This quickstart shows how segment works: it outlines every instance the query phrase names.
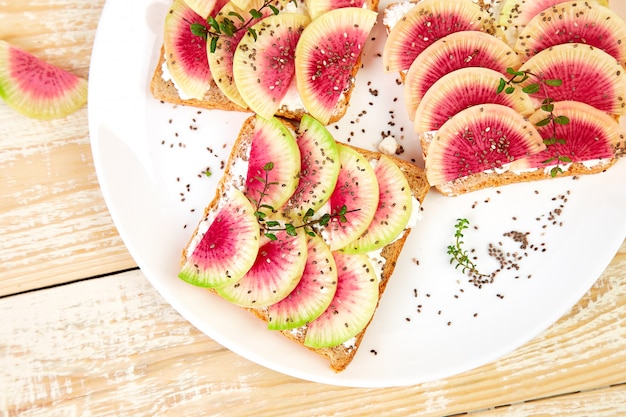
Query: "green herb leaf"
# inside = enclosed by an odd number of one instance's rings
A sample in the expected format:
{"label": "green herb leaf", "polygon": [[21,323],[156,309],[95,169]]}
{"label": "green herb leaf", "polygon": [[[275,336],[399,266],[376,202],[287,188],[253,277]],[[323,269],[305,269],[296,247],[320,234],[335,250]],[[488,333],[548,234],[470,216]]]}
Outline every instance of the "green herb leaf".
{"label": "green herb leaf", "polygon": [[534,94],[540,91],[540,84],[538,83],[532,83],[522,88],[522,91],[528,94]]}
{"label": "green herb leaf", "polygon": [[258,38],[258,36],[256,30],[253,28],[248,28],[247,31],[252,37],[254,40],[255,42]]}
{"label": "green herb leaf", "polygon": [[507,84],[506,80],[505,80],[502,78],[500,78],[499,83],[496,94],[501,94],[504,90]]}
{"label": "green herb leaf", "polygon": [[546,79],[542,81],[548,86],[555,87],[561,86],[562,84],[562,80],[560,79]]}
{"label": "green herb leaf", "polygon": [[523,76],[526,74],[522,71],[518,71],[511,67],[508,67],[506,70],[507,73],[514,76]]}
{"label": "green herb leaf", "polygon": [[210,52],[214,54],[217,48],[218,37],[217,36],[213,36],[211,39],[210,44]]}
{"label": "green herb leaf", "polygon": [[221,23],[220,26],[221,31],[227,36],[231,37],[233,36],[236,29],[237,29],[232,20],[227,18],[224,18]]}
{"label": "green herb leaf", "polygon": [[552,120],[552,118],[551,117],[547,117],[535,123],[536,126],[539,127],[545,126],[549,124]]}
{"label": "green herb leaf", "polygon": [[245,19],[239,13],[234,11],[231,11],[227,14],[230,16],[232,16],[238,19],[241,23],[245,23]]}
{"label": "green herb leaf", "polygon": [[295,236],[297,235],[297,231],[295,226],[293,224],[289,223],[287,224],[285,224],[285,229],[286,233],[290,236]]}
{"label": "green herb leaf", "polygon": [[269,4],[268,5],[268,6],[274,15],[278,15],[280,13],[279,9],[274,6],[275,5]]}
{"label": "green herb leaf", "polygon": [[455,264],[455,269],[461,269],[461,272],[465,274],[469,274],[474,277],[487,277],[490,275],[483,274],[478,271],[476,266],[470,258],[468,252],[463,248],[464,242],[461,238],[463,237],[463,231],[469,227],[469,220],[460,217],[455,225],[455,232],[454,234],[455,240],[454,244],[447,247],[447,253],[451,255],[450,264]]}
{"label": "green herb leaf", "polygon": [[221,32],[220,29],[220,25],[219,23],[214,17],[210,16],[207,18],[207,22],[212,29],[218,34],[222,33]]}
{"label": "green herb leaf", "polygon": [[319,219],[318,223],[322,226],[327,226],[331,218],[330,214],[325,214]]}
{"label": "green herb leaf", "polygon": [[564,116],[560,115],[562,116],[558,116],[554,117],[554,122],[561,125],[565,125],[569,124],[570,121],[568,117]]}
{"label": "green herb leaf", "polygon": [[250,9],[249,12],[251,16],[255,19],[259,19],[263,18],[263,14],[258,10],[254,9]]}
{"label": "green herb leaf", "polygon": [[556,177],[559,174],[563,172],[562,168],[559,166],[555,166],[550,170],[550,174],[552,178]]}
{"label": "green herb leaf", "polygon": [[203,24],[197,23],[192,23],[190,26],[191,33],[196,36],[200,37],[206,41],[207,39],[208,29]]}

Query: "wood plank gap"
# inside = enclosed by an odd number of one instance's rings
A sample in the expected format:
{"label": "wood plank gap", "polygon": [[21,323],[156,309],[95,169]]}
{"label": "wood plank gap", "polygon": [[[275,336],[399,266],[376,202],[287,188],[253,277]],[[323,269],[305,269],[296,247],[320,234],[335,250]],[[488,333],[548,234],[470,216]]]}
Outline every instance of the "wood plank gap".
{"label": "wood plank gap", "polygon": [[447,415],[444,417],[453,417],[464,416],[502,409],[524,404],[528,404],[545,401],[556,398],[561,398],[574,395],[613,388],[626,385],[626,381],[622,383],[612,384],[607,386],[597,387],[585,390],[579,390],[534,398],[508,404],[502,404],[480,409]]}
{"label": "wood plank gap", "polygon": [[66,286],[81,282],[90,280],[103,278],[109,276],[116,275],[127,272],[138,270],[141,269],[138,267],[133,267],[96,275],[86,277],[82,278],[55,284],[40,287],[12,293],[8,294],[0,295],[0,300],[7,298],[25,294],[49,289]]}

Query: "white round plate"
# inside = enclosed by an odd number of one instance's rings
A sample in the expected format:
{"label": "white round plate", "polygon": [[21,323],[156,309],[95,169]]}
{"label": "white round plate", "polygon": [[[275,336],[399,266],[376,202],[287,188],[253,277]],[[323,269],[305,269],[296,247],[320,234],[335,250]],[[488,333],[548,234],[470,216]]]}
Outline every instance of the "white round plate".
{"label": "white round plate", "polygon": [[[570,177],[481,191],[453,198],[444,197],[432,190],[423,205],[422,218],[411,234],[372,323],[352,364],[342,373],[334,373],[325,361],[277,333],[267,330],[261,321],[207,291],[188,285],[177,278],[180,254],[213,193],[245,114],[202,110],[158,102],[149,93],[149,83],[160,53],[163,22],[170,0],[107,0],[95,41],[90,77],[89,120],[94,159],[100,184],[115,224],[134,259],[163,297],[192,324],[228,349],[271,369],[308,380],[345,386],[382,387],[413,384],[450,376],[493,361],[523,344],[556,321],[581,298],[607,266],[626,236],[626,160],[622,159],[606,173],[574,179]],[[364,67],[358,75],[352,103],[346,116],[330,129],[336,139],[373,150],[383,138],[391,134],[405,148],[402,156],[421,165],[420,151],[402,104],[402,87],[396,74],[383,74],[381,53],[386,35],[379,20],[363,54]],[[456,218],[467,218],[472,226],[466,232],[465,247],[474,249],[481,269],[491,271],[498,266],[487,250],[489,244],[521,256],[512,269],[501,272],[492,283],[477,287],[450,264],[446,247],[452,243]],[[525,234],[528,244],[525,249],[508,232]],[[619,14],[626,17],[626,6],[616,1]]]}

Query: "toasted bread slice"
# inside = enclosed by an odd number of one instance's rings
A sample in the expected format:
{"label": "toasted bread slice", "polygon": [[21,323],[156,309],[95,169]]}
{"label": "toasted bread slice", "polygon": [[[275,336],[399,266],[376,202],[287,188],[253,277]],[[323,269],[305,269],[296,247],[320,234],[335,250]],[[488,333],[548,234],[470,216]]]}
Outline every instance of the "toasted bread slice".
{"label": "toasted bread slice", "polygon": [[[228,193],[229,188],[242,183],[241,178],[233,178],[235,170],[233,167],[241,160],[247,161],[250,145],[252,141],[256,117],[252,116],[244,122],[232,151],[223,176],[220,180],[213,199],[206,208],[203,218],[207,217],[220,204],[220,198]],[[347,343],[329,348],[307,348],[328,360],[332,369],[338,372],[343,370],[350,364],[357,352],[362,339],[366,331],[367,326]],[[393,272],[405,242],[411,230],[408,226],[396,240],[384,247],[378,253],[385,261],[382,267],[382,272],[379,278],[379,301],[385,289]],[[393,156],[387,155],[400,169],[404,174],[410,186],[412,195],[421,205],[430,187],[427,181],[424,171],[416,165]],[[286,337],[303,346],[307,329],[305,325],[297,329],[281,331]],[[379,159],[383,154],[376,152],[353,147],[370,161]],[[267,308],[246,308],[263,321],[267,321]],[[188,247],[183,249],[181,264],[185,264]],[[294,132],[295,126],[287,121],[282,121]],[[197,228],[191,237],[190,243],[198,232]],[[418,206],[413,210],[420,210]]]}
{"label": "toasted bread slice", "polygon": [[[545,180],[554,178],[551,172],[552,166],[545,167],[519,170],[492,170],[478,173],[441,184],[435,185],[434,188],[442,194],[448,196],[455,196],[487,188],[503,186],[516,183]],[[600,173],[605,171],[615,164],[619,158],[626,154],[626,142],[620,142],[615,149],[615,157],[608,159],[596,160],[589,163],[575,162],[567,165],[566,169],[559,173],[558,177],[568,176],[573,177],[583,175],[588,175]],[[429,135],[420,135],[420,142],[422,147],[424,160],[428,157],[428,148],[433,136]]]}

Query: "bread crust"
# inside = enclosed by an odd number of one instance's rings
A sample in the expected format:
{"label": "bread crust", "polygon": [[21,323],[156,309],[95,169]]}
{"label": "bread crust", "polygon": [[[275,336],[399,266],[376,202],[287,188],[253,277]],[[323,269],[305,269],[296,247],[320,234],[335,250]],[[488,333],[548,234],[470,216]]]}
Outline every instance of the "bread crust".
{"label": "bread crust", "polygon": [[[221,198],[225,196],[229,188],[240,180],[232,177],[233,167],[238,159],[248,160],[249,150],[253,135],[256,116],[252,116],[244,121],[227,163],[223,177],[219,181],[213,200],[205,208],[203,219],[207,218],[218,206]],[[369,324],[348,343],[329,348],[307,348],[328,360],[331,368],[337,372],[343,371],[351,362],[359,349],[360,344]],[[379,302],[394,271],[399,256],[411,229],[407,228],[396,240],[382,249],[380,254],[385,260],[379,282]],[[412,195],[421,205],[430,187],[423,170],[417,166],[394,156],[386,155],[401,169],[409,183]],[[306,326],[297,329],[281,331],[283,335],[298,344],[304,346],[304,340],[306,336]],[[369,160],[378,159],[383,154],[347,145],[356,150]],[[268,318],[267,309],[259,308],[245,308],[260,319],[267,322]],[[182,254],[181,265],[186,262],[186,255],[189,245],[198,232],[197,227]],[[292,122],[282,119],[281,120],[294,134],[297,128]]]}

